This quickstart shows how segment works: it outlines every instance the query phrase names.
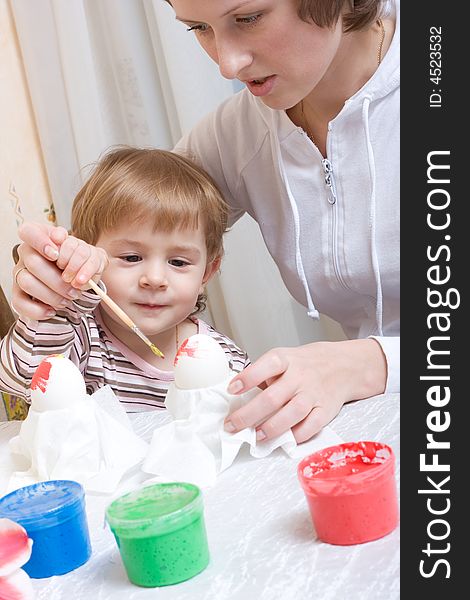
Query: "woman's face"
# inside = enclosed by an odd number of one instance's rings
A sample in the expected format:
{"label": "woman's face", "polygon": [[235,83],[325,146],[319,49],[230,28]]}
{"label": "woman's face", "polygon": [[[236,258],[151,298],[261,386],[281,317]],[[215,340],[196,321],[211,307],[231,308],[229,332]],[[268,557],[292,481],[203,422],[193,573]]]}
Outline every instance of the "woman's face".
{"label": "woman's face", "polygon": [[336,54],[342,35],[340,21],[333,29],[321,28],[315,24],[302,21],[298,15],[298,0],[171,0],[177,19],[183,22],[189,30],[194,32],[199,43],[212,59],[218,64],[222,76],[228,79],[237,79],[245,83],[251,92],[273,109],[290,109],[315,88],[325,75]]}

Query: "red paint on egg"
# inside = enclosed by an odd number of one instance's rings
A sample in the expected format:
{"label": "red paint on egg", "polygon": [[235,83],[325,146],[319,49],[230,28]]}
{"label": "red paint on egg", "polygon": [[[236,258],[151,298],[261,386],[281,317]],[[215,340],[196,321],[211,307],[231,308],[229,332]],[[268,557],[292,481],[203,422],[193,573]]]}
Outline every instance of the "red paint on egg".
{"label": "red paint on egg", "polygon": [[50,374],[51,366],[52,366],[48,359],[43,359],[37,368],[33,376],[31,383],[31,390],[35,390],[38,388],[44,393],[45,393]]}
{"label": "red paint on egg", "polygon": [[193,358],[197,358],[198,348],[197,344],[189,345],[189,338],[187,338],[181,345],[175,357],[174,364],[176,366],[180,357],[183,356],[187,356]]}
{"label": "red paint on egg", "polygon": [[64,358],[63,354],[57,353],[59,354],[52,354],[43,359],[37,368],[33,376],[31,383],[31,390],[34,390],[38,388],[44,393],[46,391],[47,385],[49,379],[51,366],[50,359],[54,357]]}

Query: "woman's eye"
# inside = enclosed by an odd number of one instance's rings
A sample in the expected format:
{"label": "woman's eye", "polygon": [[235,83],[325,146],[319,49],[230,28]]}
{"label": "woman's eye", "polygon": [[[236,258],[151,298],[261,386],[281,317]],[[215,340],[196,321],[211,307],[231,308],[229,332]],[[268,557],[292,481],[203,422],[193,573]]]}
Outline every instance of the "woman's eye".
{"label": "woman's eye", "polygon": [[131,263],[135,263],[140,261],[141,260],[142,260],[140,256],[136,255],[128,255],[120,257],[123,261]]}
{"label": "woman's eye", "polygon": [[169,260],[169,262],[170,265],[180,268],[183,267],[190,265],[189,264],[187,261],[181,259],[173,259]]}
{"label": "woman's eye", "polygon": [[188,27],[187,30],[189,32],[193,31],[201,33],[207,32],[209,28],[208,25],[204,24],[197,24]]}

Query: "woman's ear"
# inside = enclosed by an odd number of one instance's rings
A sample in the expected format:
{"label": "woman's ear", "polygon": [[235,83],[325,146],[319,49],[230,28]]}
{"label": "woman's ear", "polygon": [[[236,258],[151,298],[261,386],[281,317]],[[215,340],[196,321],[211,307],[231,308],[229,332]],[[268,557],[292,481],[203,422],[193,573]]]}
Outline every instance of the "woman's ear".
{"label": "woman's ear", "polygon": [[210,280],[220,268],[221,261],[221,257],[219,256],[207,264],[201,285],[203,285],[207,284]]}

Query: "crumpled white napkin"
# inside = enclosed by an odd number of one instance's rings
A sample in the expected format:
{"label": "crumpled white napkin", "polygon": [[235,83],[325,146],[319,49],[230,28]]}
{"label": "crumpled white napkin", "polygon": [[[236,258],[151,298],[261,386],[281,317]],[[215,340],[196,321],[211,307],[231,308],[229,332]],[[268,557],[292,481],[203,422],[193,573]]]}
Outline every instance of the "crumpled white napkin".
{"label": "crumpled white napkin", "polygon": [[233,434],[224,430],[224,420],[226,416],[253,398],[260,391],[255,389],[238,396],[227,394],[227,384],[236,373],[232,373],[226,380],[209,388],[185,390],[177,388],[174,383],[170,384],[165,403],[174,420],[154,431],[149,450],[142,467],[146,473],[154,474],[168,480],[178,480],[193,483],[203,488],[214,486],[218,473],[230,467],[244,442],[250,445],[250,454],[257,459],[265,457],[280,446],[292,458],[304,456],[318,449],[338,443],[342,439],[327,426],[306,443],[297,445],[291,429],[270,441],[256,442],[256,429],[251,427]]}
{"label": "crumpled white napkin", "polygon": [[14,457],[27,462],[28,467],[26,471],[15,471],[8,482],[8,491],[37,482],[55,479],[67,479],[76,481],[82,484],[87,492],[108,494],[114,491],[124,474],[142,461],[148,450],[148,444],[135,434],[125,410],[109,386],[105,386],[91,395],[87,395],[83,401],[65,409],[45,411],[41,413],[30,409],[27,417],[22,423],[19,434],[10,440],[10,450]]}

